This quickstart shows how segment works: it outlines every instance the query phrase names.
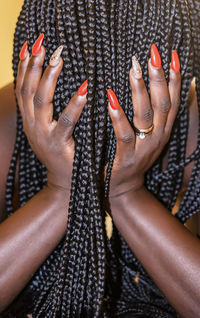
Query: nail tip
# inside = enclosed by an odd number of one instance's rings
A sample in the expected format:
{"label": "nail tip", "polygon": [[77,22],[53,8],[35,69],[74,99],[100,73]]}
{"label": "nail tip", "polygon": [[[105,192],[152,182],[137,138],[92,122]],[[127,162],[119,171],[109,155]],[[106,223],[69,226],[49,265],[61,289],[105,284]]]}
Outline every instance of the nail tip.
{"label": "nail tip", "polygon": [[171,63],[170,65],[172,70],[177,73],[180,72],[180,62],[178,54],[176,50],[173,50],[172,52],[171,59]]}
{"label": "nail tip", "polygon": [[78,95],[82,96],[86,95],[87,91],[88,81],[88,79],[86,79],[79,88],[78,91]]}
{"label": "nail tip", "polygon": [[160,68],[162,65],[160,54],[156,45],[155,44],[154,42],[151,46],[151,62],[152,66],[156,68]]}
{"label": "nail tip", "polygon": [[141,79],[142,77],[142,70],[139,62],[137,58],[135,57],[137,56],[132,56],[132,68],[133,76],[137,79]]}
{"label": "nail tip", "polygon": [[108,97],[109,101],[109,103],[112,109],[117,110],[121,107],[120,106],[118,99],[116,95],[112,89],[108,89],[107,92]]}
{"label": "nail tip", "polygon": [[44,32],[43,34],[42,32],[36,40],[34,44],[33,43],[32,51],[32,55],[36,56],[39,55],[41,51],[42,45],[44,38]]}
{"label": "nail tip", "polygon": [[28,52],[28,41],[25,41],[25,42],[22,47],[20,52],[19,55],[20,60],[25,60],[27,56]]}
{"label": "nail tip", "polygon": [[49,65],[54,66],[55,66],[59,63],[59,59],[62,53],[64,46],[62,45],[58,47],[54,52],[51,57],[49,61]]}

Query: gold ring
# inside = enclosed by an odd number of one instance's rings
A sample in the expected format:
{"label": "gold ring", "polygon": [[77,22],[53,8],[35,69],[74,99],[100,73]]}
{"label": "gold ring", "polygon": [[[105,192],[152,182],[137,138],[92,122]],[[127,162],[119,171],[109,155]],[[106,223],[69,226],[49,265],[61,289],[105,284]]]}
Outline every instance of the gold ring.
{"label": "gold ring", "polygon": [[145,129],[139,129],[135,127],[134,128],[136,134],[140,139],[144,139],[147,135],[151,133],[154,127],[153,123],[149,128]]}

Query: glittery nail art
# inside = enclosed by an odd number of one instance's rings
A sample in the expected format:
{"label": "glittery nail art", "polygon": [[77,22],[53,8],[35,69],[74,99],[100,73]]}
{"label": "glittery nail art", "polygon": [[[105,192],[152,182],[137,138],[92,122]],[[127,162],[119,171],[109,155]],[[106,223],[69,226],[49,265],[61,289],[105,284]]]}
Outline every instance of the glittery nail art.
{"label": "glittery nail art", "polygon": [[62,45],[60,46],[55,50],[50,59],[49,63],[51,66],[55,66],[59,63],[59,59],[62,53],[63,49],[64,46]]}
{"label": "glittery nail art", "polygon": [[132,68],[133,76],[137,79],[141,79],[142,77],[142,72],[141,67],[136,57],[134,55],[132,58]]}

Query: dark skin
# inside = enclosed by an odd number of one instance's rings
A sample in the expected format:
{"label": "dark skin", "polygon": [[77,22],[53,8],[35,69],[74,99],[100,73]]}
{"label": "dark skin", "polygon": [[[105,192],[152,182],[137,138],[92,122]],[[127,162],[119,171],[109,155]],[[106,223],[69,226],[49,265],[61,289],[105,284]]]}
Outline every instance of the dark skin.
{"label": "dark skin", "polygon": [[[117,227],[133,251],[165,295],[182,317],[199,317],[200,307],[199,303],[200,283],[198,272],[200,261],[199,251],[200,243],[192,234],[173,217],[166,210],[143,186],[144,174],[161,152],[169,137],[172,125],[178,109],[181,79],[180,74],[170,71],[170,84],[167,86],[162,69],[154,69],[149,61],[149,74],[151,82],[151,95],[149,99],[142,79],[136,80],[130,70],[130,83],[134,100],[135,110],[134,125],[144,129],[154,123],[153,133],[142,140],[138,139],[128,122],[121,108],[115,111],[108,105],[109,111],[117,139],[117,150],[112,173],[110,189],[110,203],[113,219]],[[52,101],[56,83],[63,64],[61,57],[58,65],[53,67],[49,66],[42,76],[42,68],[45,52],[44,48],[39,56],[27,58],[20,62],[17,83],[17,96],[23,118],[24,128],[32,148],[42,163],[46,166],[48,174],[48,182],[46,187],[42,190],[23,207],[17,210],[15,214],[0,224],[0,311],[6,308],[28,282],[32,275],[56,246],[65,233],[67,222],[67,209],[69,198],[74,148],[74,142],[72,138],[72,132],[86,101],[86,97],[75,94],[57,122],[52,121]],[[1,169],[5,179],[0,178],[1,197],[0,202],[3,212],[6,174],[8,170],[8,163],[11,157],[15,134],[15,108],[14,98],[9,102],[10,107],[7,111],[8,101],[4,99],[3,106],[5,117],[1,116],[0,120],[5,122],[7,117],[12,128],[8,131],[8,124],[1,126],[3,140],[10,136],[7,147],[0,141],[0,153],[4,153]],[[198,114],[196,97],[192,87],[189,106],[190,110],[190,125],[187,150],[188,155],[195,149],[198,124]],[[184,186],[186,188],[193,164],[185,169]],[[153,114],[147,119],[143,119],[143,112],[151,108],[153,104]],[[165,112],[160,106],[165,104]],[[2,211],[2,221],[5,216]],[[58,156],[60,161],[58,165]]]}
{"label": "dark skin", "polygon": [[[195,237],[170,214],[143,185],[143,172],[150,167],[152,163],[159,154],[163,144],[168,140],[171,129],[171,125],[176,115],[177,104],[179,104],[177,92],[180,82],[177,74],[171,71],[170,76],[169,90],[167,90],[165,81],[162,69],[153,69],[149,62],[149,68],[151,95],[151,104],[153,105],[154,115],[145,123],[143,116],[145,112],[144,107],[151,107],[148,95],[144,95],[142,84],[130,76],[135,108],[142,109],[142,113],[135,111],[134,125],[141,127],[143,121],[144,127],[149,127],[153,121],[154,125],[153,133],[142,141],[136,136],[123,113],[122,109],[116,110],[109,109],[113,124],[117,141],[117,148],[111,181],[111,190],[110,197],[111,209],[114,222],[120,232],[128,244],[155,282],[182,317],[199,317],[200,313],[200,306],[199,302],[200,288],[199,270],[200,260],[200,241]],[[159,85],[163,86],[162,96],[161,97],[154,87]],[[164,101],[163,105],[170,110],[164,112],[159,103],[162,97]],[[129,135],[129,142],[124,142],[127,138]],[[158,83],[154,78],[159,78]],[[149,154],[148,158],[145,153]]]}
{"label": "dark skin", "polygon": [[[84,106],[86,101],[86,96],[74,95],[57,122],[51,120],[53,107],[52,100],[57,78],[62,68],[62,59],[60,59],[59,64],[56,68],[49,66],[41,78],[42,72],[42,67],[46,49],[42,48],[41,56],[29,58],[19,64],[19,71],[16,92],[23,118],[24,128],[27,134],[30,143],[35,152],[47,168],[48,174],[48,181],[47,186],[36,195],[24,206],[16,211],[16,213],[0,224],[0,311],[4,310],[9,303],[15,298],[31,278],[33,274],[57,245],[65,233],[67,224],[67,214],[69,201],[73,159],[74,147],[74,142],[72,138],[72,132]],[[32,103],[36,94],[37,90],[43,101],[42,105]],[[48,91],[50,95],[44,94],[42,97],[42,92]],[[3,196],[5,189],[1,199],[3,208],[4,204]],[[71,122],[66,121],[67,116],[71,118]],[[55,166],[59,167],[55,172],[54,168]]]}

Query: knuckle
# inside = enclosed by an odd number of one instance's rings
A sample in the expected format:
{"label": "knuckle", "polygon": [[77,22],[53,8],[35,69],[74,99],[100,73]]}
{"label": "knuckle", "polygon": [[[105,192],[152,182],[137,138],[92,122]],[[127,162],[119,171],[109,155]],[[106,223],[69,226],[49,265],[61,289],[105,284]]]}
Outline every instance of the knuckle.
{"label": "knuckle", "polygon": [[39,65],[37,61],[34,60],[36,59],[32,59],[29,64],[28,66],[28,70],[32,72],[36,72],[40,71],[41,67],[41,65]]}
{"label": "knuckle", "polygon": [[21,94],[22,98],[24,98],[30,95],[30,91],[29,87],[25,84],[23,84],[21,90]]}
{"label": "knuckle", "polygon": [[134,135],[130,133],[126,133],[128,134],[124,134],[118,138],[118,141],[124,144],[132,144],[134,141]]}
{"label": "knuckle", "polygon": [[154,77],[153,75],[150,79],[151,83],[157,85],[163,85],[161,84],[165,83],[165,79],[164,76],[159,75]]}
{"label": "knuckle", "polygon": [[148,108],[150,107],[146,108],[145,108],[143,112],[143,118],[144,120],[149,122],[150,121],[152,120],[153,116],[153,112],[152,108]]}
{"label": "knuckle", "polygon": [[59,120],[61,124],[65,126],[66,127],[72,127],[76,124],[75,123],[73,119],[69,114],[70,113],[64,112],[66,113],[62,113]]}
{"label": "knuckle", "polygon": [[173,106],[176,108],[178,108],[180,104],[180,94],[179,96],[175,96],[173,102]]}
{"label": "knuckle", "polygon": [[33,99],[34,106],[38,108],[42,106],[43,102],[43,99],[40,94],[36,94]]}
{"label": "knuckle", "polygon": [[168,113],[171,105],[169,101],[170,100],[162,100],[160,103],[160,108],[163,114],[164,112],[164,114]]}

